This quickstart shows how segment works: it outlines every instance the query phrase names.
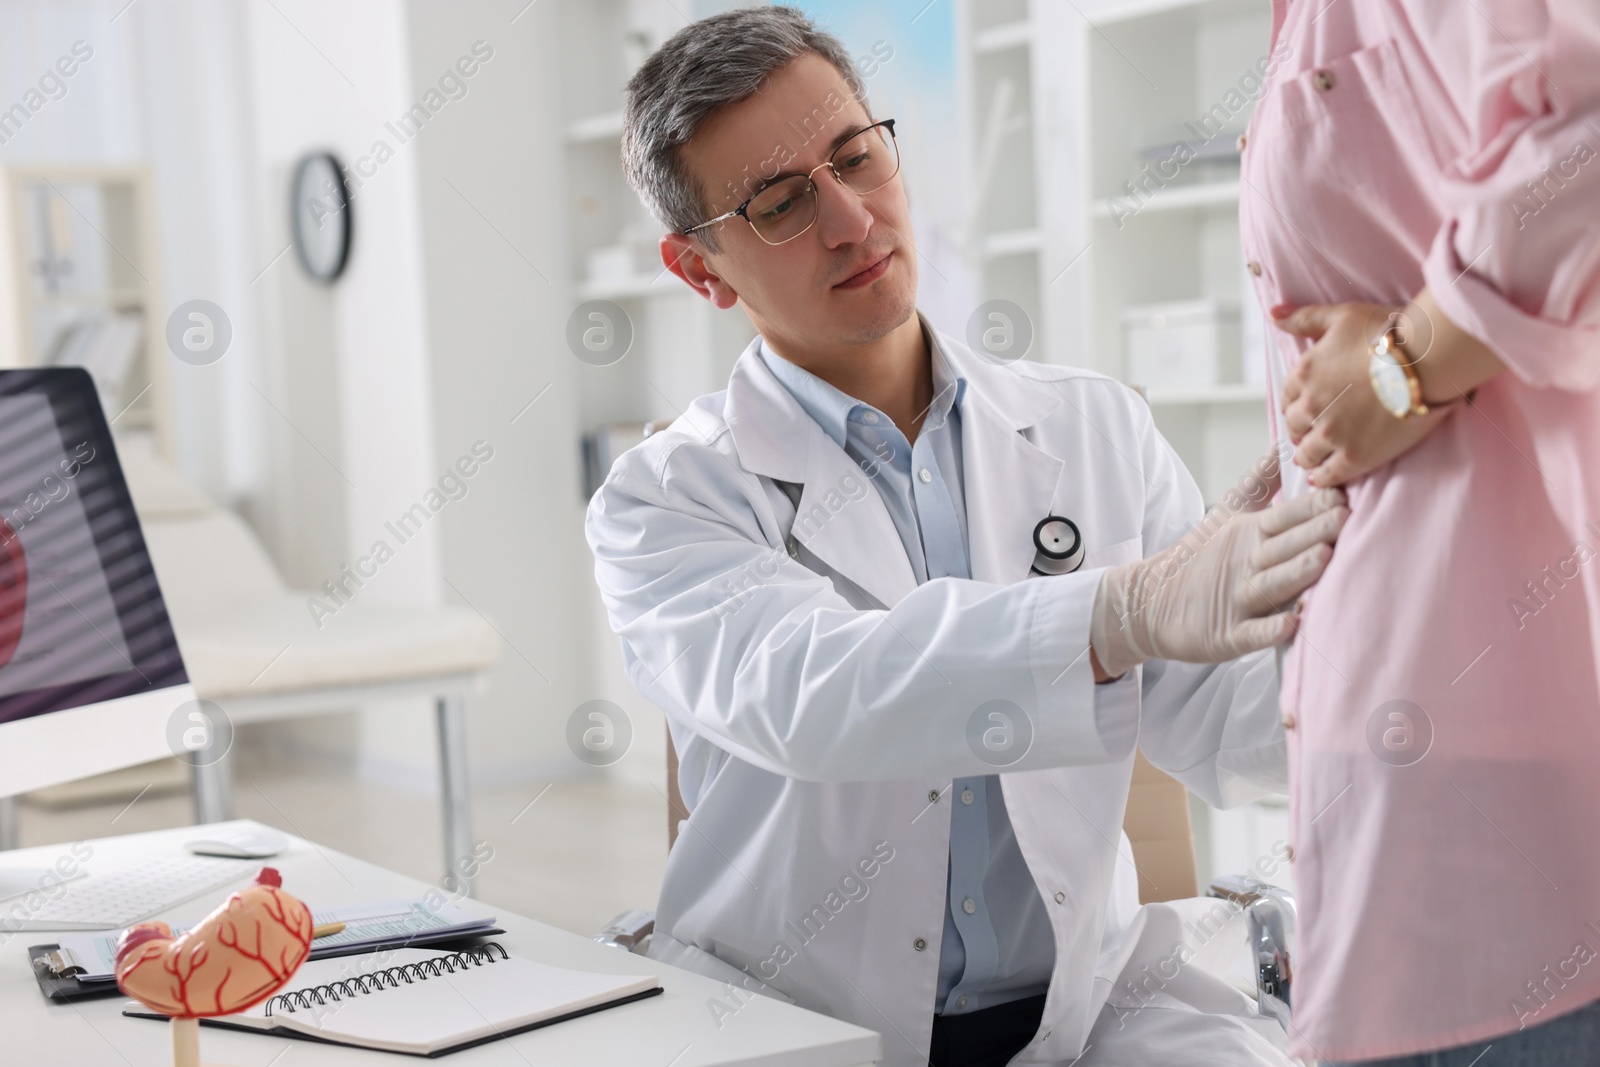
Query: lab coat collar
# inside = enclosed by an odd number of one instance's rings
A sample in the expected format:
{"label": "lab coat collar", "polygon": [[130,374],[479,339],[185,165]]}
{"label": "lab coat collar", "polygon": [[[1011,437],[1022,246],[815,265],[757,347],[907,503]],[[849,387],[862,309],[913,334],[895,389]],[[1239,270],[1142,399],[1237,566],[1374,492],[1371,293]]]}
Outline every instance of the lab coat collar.
{"label": "lab coat collar", "polygon": [[[858,492],[869,478],[780,383],[761,356],[757,338],[740,357],[730,379],[724,414],[743,468],[753,474],[802,485],[795,536],[814,554],[888,607],[916,588],[915,575],[887,509],[876,491]],[[1062,398],[1045,382],[987,361],[950,336],[937,333],[924,318],[924,329],[946,358],[956,376],[965,379],[962,409],[963,464],[972,578],[1004,585],[1027,577],[1035,553],[1031,530],[1048,513],[1065,464],[1028,442],[1018,431],[1041,421],[1059,406]]]}
{"label": "lab coat collar", "polygon": [[[768,367],[812,419],[816,421],[841,448],[847,447],[848,425],[856,411],[875,411],[880,417],[884,414],[782,356],[763,338],[757,338],[757,351]],[[937,336],[931,332],[927,335],[934,338],[930,353],[933,395],[923,427],[925,431],[944,424],[952,409],[959,410],[967,379],[956,373]]]}

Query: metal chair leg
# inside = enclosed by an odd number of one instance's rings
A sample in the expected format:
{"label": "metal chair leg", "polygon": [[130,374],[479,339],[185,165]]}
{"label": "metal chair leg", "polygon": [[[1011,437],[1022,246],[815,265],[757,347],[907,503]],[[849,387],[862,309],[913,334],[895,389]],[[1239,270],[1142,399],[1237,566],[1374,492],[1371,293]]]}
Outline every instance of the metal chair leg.
{"label": "metal chair leg", "polygon": [[465,730],[464,699],[459,695],[445,695],[437,699],[442,806],[447,889],[459,890],[466,896],[474,895],[477,866],[472,852]]}
{"label": "metal chair leg", "polygon": [[204,823],[226,821],[234,818],[233,771],[231,753],[207,765],[191,765],[191,790],[196,823]]}

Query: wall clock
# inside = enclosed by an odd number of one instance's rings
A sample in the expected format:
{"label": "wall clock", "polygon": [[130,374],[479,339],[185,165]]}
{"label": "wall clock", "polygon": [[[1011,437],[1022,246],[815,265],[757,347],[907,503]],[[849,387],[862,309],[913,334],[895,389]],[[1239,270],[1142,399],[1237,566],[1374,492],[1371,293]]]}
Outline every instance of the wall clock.
{"label": "wall clock", "polygon": [[324,283],[331,283],[342,273],[348,260],[352,231],[351,206],[341,166],[332,153],[314,152],[303,157],[296,166],[290,186],[291,198],[291,231],[296,254],[304,270],[313,278]]}

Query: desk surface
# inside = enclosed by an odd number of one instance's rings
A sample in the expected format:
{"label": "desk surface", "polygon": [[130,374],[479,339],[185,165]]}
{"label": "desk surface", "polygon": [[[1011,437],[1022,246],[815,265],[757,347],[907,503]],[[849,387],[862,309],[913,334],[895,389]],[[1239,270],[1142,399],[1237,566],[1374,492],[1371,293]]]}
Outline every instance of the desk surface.
{"label": "desk surface", "polygon": [[[509,952],[549,964],[599,972],[658,975],[664,986],[663,995],[445,1056],[451,1067],[580,1065],[587,1067],[700,1067],[749,1063],[769,1067],[848,1067],[875,1062],[881,1054],[880,1036],[871,1031],[756,995],[719,1024],[708,1004],[725,999],[719,983],[469,899],[457,903],[472,914],[493,915],[506,933],[495,937]],[[38,1064],[104,1064],[157,1067],[172,1063],[168,1026],[154,1021],[124,1018],[120,1013],[128,1001],[120,996],[61,1004],[45,1001],[29,968],[25,947],[56,940],[49,931],[0,932],[0,1019],[4,1019],[4,1062]],[[425,895],[432,886],[294,836],[288,850],[262,863],[281,870],[285,888],[316,908]],[[390,1054],[202,1027],[202,1057],[206,1062],[247,1067],[310,1067],[417,1062]],[[92,840],[88,873],[136,859],[180,854],[182,842],[198,835],[194,827]],[[68,851],[65,844],[0,853],[0,867],[47,867]],[[174,908],[158,917],[174,924],[197,921],[219,903],[229,887]]]}

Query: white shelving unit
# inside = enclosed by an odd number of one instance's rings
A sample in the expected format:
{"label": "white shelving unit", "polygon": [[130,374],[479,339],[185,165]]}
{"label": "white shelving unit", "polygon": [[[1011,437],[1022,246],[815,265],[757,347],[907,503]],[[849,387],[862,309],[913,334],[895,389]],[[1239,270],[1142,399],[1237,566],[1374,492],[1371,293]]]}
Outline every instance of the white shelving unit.
{"label": "white shelving unit", "polygon": [[[1035,359],[1096,369],[1144,388],[1159,425],[1188,464],[1208,499],[1216,499],[1266,449],[1265,389],[1240,381],[1192,390],[1130,380],[1124,354],[1122,313],[1131,306],[1205,299],[1234,303],[1246,297],[1238,235],[1238,172],[1194,162],[1153,193],[1130,197],[1124,183],[1139,177],[1138,147],[1183,136],[1185,122],[1198,121],[1267,52],[1271,13],[1254,0],[1091,0],[1069,5],[1039,0],[968,0],[959,7],[966,68],[964,79],[970,123],[983,298],[1010,298],[1034,318],[1038,338]],[[1229,123],[1242,131],[1250,115],[1246,106]],[[1244,357],[1259,364],[1263,354],[1252,349]]]}
{"label": "white shelving unit", "polygon": [[0,261],[0,368],[48,365],[67,332],[96,316],[127,315],[139,320],[139,340],[117,395],[106,398],[106,414],[119,434],[151,434],[159,451],[170,458],[172,441],[166,341],[166,316],[148,173],[141,165],[16,165],[0,168],[0,247],[9,251]]}
{"label": "white shelving unit", "polygon": [[[570,262],[567,270],[574,302],[604,300],[617,304],[631,320],[634,340],[626,357],[611,366],[582,368],[581,425],[586,433],[612,423],[672,419],[698,396],[724,388],[734,361],[752,335],[742,312],[719,312],[663,268],[651,249],[660,230],[625,180],[619,162],[624,87],[634,65],[682,25],[682,14],[669,0],[565,0],[561,8],[566,94],[567,142],[564,155],[567,173]],[[630,241],[636,246],[630,273],[595,278],[590,273],[590,254]]]}
{"label": "white shelving unit", "polygon": [[[1267,54],[1270,34],[1269,6],[1256,0],[964,0],[957,9],[965,62],[963,84],[970,123],[975,196],[979,198],[977,241],[984,297],[1012,299],[1034,317],[1038,339],[1034,359],[1092,368],[1142,387],[1158,425],[1196,477],[1208,500],[1216,500],[1267,448],[1266,393],[1262,385],[1234,381],[1200,389],[1130,381],[1124,352],[1123,312],[1135,306],[1193,300],[1241,301],[1250,309],[1238,236],[1239,181],[1236,170],[1192,164],[1162,188],[1131,201],[1123,184],[1139,175],[1138,148],[1178,138]],[[1274,800],[1219,812],[1193,803],[1201,879],[1253,866],[1288,834],[1286,809]],[[1248,123],[1251,101],[1231,117],[1228,144]],[[1267,863],[1276,882],[1291,884],[1287,863]],[[1257,349],[1244,358],[1264,359]]]}
{"label": "white shelving unit", "polygon": [[[1089,251],[1077,280],[1084,290],[1083,342],[1098,356],[1098,369],[1125,378],[1122,314],[1129,306],[1198,299],[1243,300],[1242,316],[1257,313],[1242,283],[1245,274],[1239,239],[1237,174],[1198,173],[1187,182],[1184,175],[1140,199],[1131,218],[1125,182],[1136,177],[1135,149],[1163,137],[1196,136],[1185,127],[1222,102],[1270,48],[1270,10],[1254,0],[1196,0],[1165,2],[1100,0],[1087,6],[1078,26],[1084,60],[1080,83]],[[1203,389],[1163,389],[1160,382],[1143,382],[1157,424],[1190,468],[1209,501],[1217,499],[1267,447],[1266,397],[1263,385],[1223,384]],[[1225,811],[1192,804],[1202,884],[1215,874],[1250,870],[1271,871],[1269,880],[1293,887],[1289,866],[1274,851],[1289,834],[1286,808],[1277,798]],[[1254,101],[1247,98],[1219,136],[1231,141],[1246,129]],[[1265,358],[1259,349],[1243,354],[1246,360]]]}
{"label": "white shelving unit", "polygon": [[[1087,344],[1101,356],[1101,369],[1125,377],[1122,314],[1128,307],[1171,301],[1206,299],[1243,302],[1242,316],[1259,316],[1243,284],[1244,266],[1238,240],[1238,175],[1196,161],[1178,169],[1178,177],[1130,198],[1128,183],[1141,177],[1134,152],[1143,145],[1183,138],[1193,144],[1200,130],[1230,146],[1247,125],[1254,99],[1238,90],[1244,77],[1269,50],[1270,11],[1252,0],[1195,0],[1191,2],[1098,4],[1086,12],[1093,25],[1084,24],[1084,139],[1090,203],[1089,246],[1081,282],[1087,286],[1085,326]],[[1136,383],[1147,387],[1157,423],[1185,460],[1210,501],[1220,496],[1268,445],[1264,387],[1230,382],[1207,389],[1164,390],[1158,381]],[[1202,126],[1201,118],[1220,104],[1230,121]],[[1264,355],[1254,346],[1243,358],[1259,367]]]}
{"label": "white shelving unit", "polygon": [[1049,312],[1044,274],[1048,250],[1056,239],[1047,229],[1039,191],[1037,97],[1033,67],[1036,27],[1030,16],[1027,0],[966,0],[957,7],[957,39],[967,44],[958,61],[958,77],[972,134],[970,190],[973,205],[968,246],[973,251],[980,299],[1006,299],[1020,306],[1033,322],[1035,335],[1032,357],[1059,363],[1052,350],[1063,334]]}

